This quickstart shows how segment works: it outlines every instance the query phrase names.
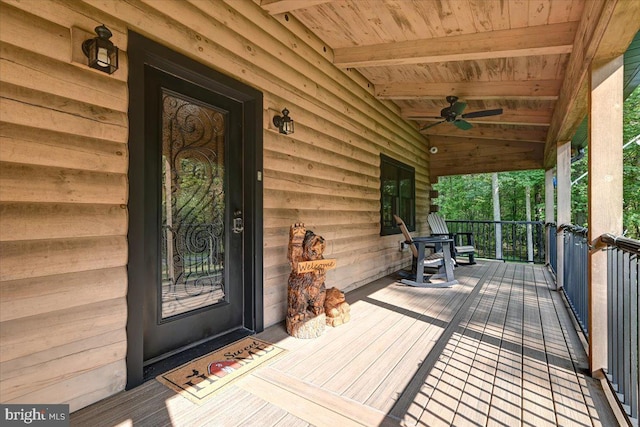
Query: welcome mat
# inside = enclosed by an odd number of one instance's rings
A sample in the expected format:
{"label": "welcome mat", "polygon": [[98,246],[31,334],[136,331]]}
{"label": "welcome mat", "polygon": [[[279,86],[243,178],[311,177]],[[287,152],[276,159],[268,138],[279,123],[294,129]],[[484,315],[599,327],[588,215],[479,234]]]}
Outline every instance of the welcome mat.
{"label": "welcome mat", "polygon": [[156,377],[157,380],[195,403],[199,404],[219,391],[226,385],[238,379],[264,363],[283,353],[285,350],[272,344],[254,337],[247,337],[224,347]]}

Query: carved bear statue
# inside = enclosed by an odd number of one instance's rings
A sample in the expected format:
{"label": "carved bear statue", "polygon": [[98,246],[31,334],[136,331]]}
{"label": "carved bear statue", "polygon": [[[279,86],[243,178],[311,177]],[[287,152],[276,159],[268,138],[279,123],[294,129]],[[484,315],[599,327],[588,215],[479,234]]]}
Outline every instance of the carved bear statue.
{"label": "carved bear statue", "polygon": [[304,224],[296,223],[290,227],[290,238],[288,252],[288,258],[292,269],[288,282],[288,306],[286,320],[287,333],[298,338],[313,338],[319,336],[324,332],[325,320],[324,310],[326,273],[323,269],[305,273],[297,273],[299,262],[318,260],[322,260],[325,247],[325,242],[322,237],[305,228]]}

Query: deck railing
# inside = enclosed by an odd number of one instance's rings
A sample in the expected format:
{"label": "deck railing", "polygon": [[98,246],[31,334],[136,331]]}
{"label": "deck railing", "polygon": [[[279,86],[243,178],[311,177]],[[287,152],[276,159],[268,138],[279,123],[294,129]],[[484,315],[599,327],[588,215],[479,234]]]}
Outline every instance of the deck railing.
{"label": "deck railing", "polygon": [[[640,318],[638,313],[640,304],[639,285],[639,271],[640,241],[608,235],[603,235],[590,244],[587,240],[587,229],[571,225],[562,225],[559,229],[564,236],[564,286],[563,291],[576,318],[588,339],[588,267],[587,262],[589,250],[607,250],[607,348],[608,354],[607,377],[621,405],[631,420],[632,424],[638,425],[639,373],[639,326]],[[550,242],[556,240],[551,237]]]}
{"label": "deck railing", "polygon": [[607,279],[608,289],[608,328],[608,378],[626,412],[637,426],[639,417],[638,409],[639,391],[639,324],[640,320],[638,311],[640,303],[639,286],[639,269],[640,241],[608,235],[603,235],[592,244],[597,248],[604,246],[608,253]]}
{"label": "deck railing", "polygon": [[546,227],[547,249],[549,266],[552,270],[554,274],[557,274],[557,238],[556,223],[546,223],[545,226]]}
{"label": "deck railing", "polygon": [[564,258],[563,291],[576,318],[584,333],[588,338],[588,279],[587,275],[588,269],[587,262],[589,246],[587,240],[587,228],[564,224],[560,226],[560,231],[564,236]]}
{"label": "deck railing", "polygon": [[[483,221],[461,220],[446,220],[450,233],[463,232],[473,232],[475,241],[476,256],[483,258],[522,262],[528,262],[541,264],[545,263],[544,223],[539,221]],[[502,237],[496,240],[496,235]]]}

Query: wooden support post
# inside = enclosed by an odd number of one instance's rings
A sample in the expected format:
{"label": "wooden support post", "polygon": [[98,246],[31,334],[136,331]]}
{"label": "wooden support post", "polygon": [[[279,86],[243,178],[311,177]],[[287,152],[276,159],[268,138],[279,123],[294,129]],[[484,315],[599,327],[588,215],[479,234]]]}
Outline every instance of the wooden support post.
{"label": "wooden support post", "polygon": [[[545,171],[545,223],[555,223],[555,191],[553,181],[554,173],[554,169],[549,169]],[[555,238],[555,230],[552,230],[546,237],[545,264],[550,265],[550,255],[549,251],[550,243],[549,238]]]}
{"label": "wooden support post", "polygon": [[[591,242],[606,232],[617,236],[622,234],[622,221],[623,157],[622,153],[623,137],[623,56],[621,55],[603,64],[592,65],[590,72],[589,111],[588,198],[588,238]],[[592,374],[607,367],[607,253],[601,250],[590,251],[588,259],[589,349],[589,368]]]}
{"label": "wooden support post", "polygon": [[[557,225],[567,224],[571,223],[571,147],[570,140],[566,142],[558,143],[557,152],[557,212],[558,218]],[[558,291],[564,287],[564,242],[563,233],[558,233],[557,238],[557,265],[556,278]]]}

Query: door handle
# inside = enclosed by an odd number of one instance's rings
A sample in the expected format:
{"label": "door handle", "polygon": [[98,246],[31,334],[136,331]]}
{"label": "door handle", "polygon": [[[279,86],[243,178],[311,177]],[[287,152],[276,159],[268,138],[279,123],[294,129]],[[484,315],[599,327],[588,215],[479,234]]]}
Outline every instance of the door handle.
{"label": "door handle", "polygon": [[238,234],[242,233],[244,229],[242,214],[243,213],[239,210],[235,210],[234,215],[232,229],[233,233]]}

